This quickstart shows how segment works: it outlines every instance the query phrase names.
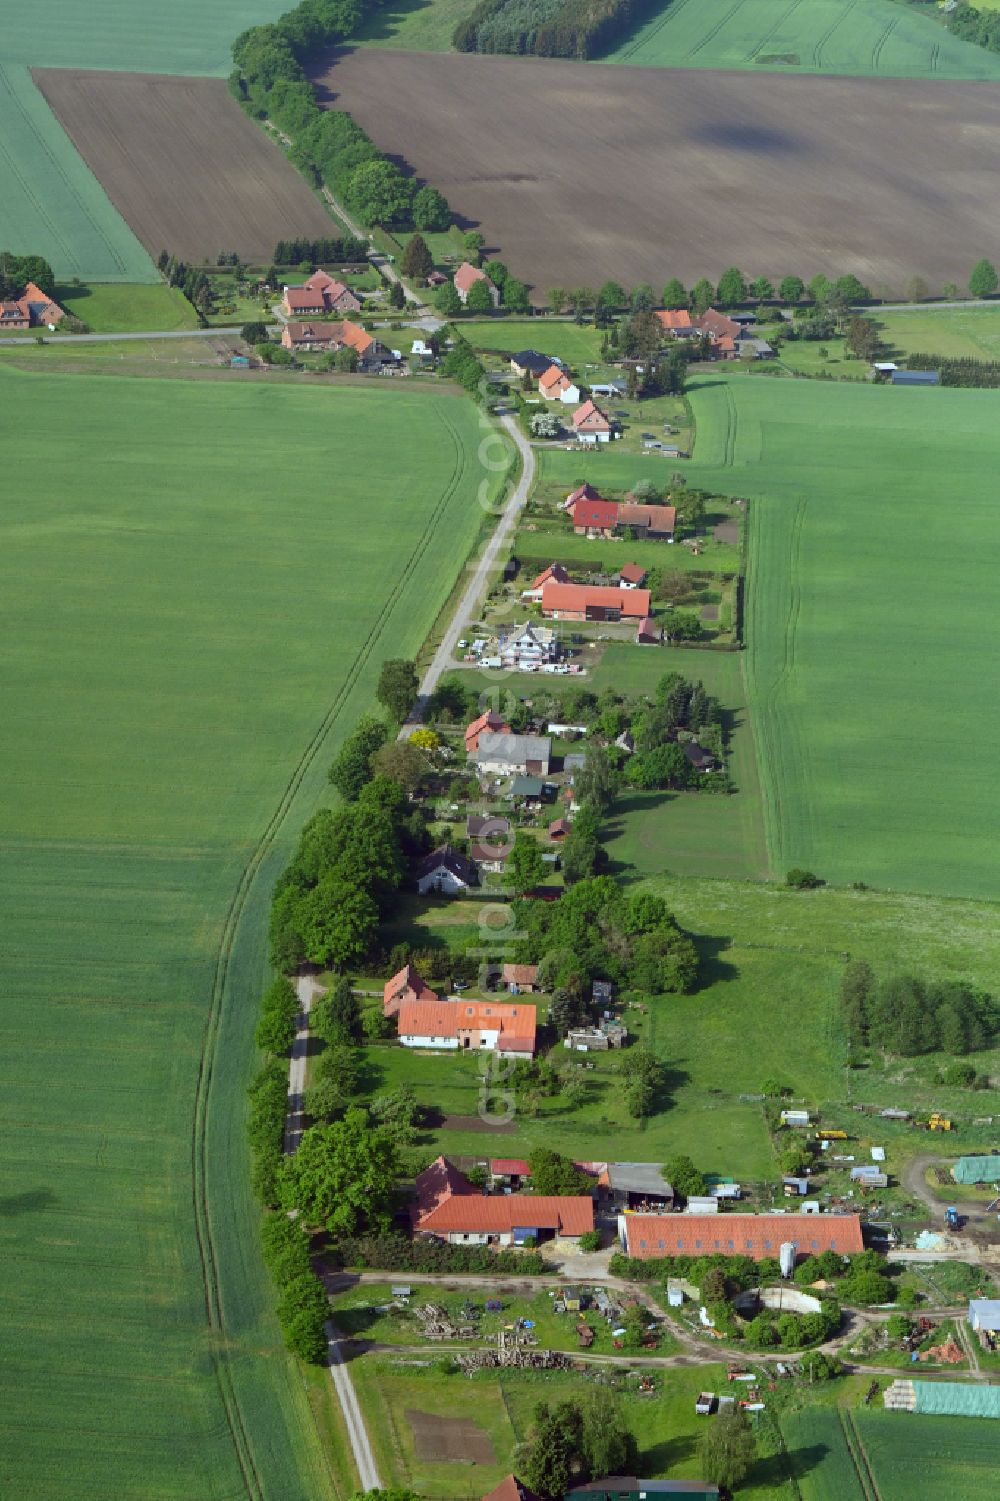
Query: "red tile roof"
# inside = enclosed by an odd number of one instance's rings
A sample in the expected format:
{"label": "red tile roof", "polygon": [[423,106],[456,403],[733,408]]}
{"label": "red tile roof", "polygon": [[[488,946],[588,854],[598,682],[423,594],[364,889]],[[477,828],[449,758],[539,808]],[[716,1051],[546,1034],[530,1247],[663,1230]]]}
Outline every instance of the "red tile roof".
{"label": "red tile roof", "polygon": [[536,984],[539,966],[535,964],[513,964],[509,963],[502,966],[502,979],[504,983],[529,984]]}
{"label": "red tile roof", "polygon": [[404,1000],[416,1000],[435,1001],[440,998],[425,983],[413,967],[407,964],[385,983],[383,994],[383,1015],[392,1016],[398,1011],[400,1003]]}
{"label": "red tile roof", "polygon": [[305,286],[286,287],[283,299],[284,305],[291,311],[323,311],[326,305],[322,291]]}
{"label": "red tile roof", "polygon": [[656,312],[656,316],[665,331],[691,330],[694,326],[688,309],[663,309]]}
{"label": "red tile roof", "polygon": [[559,563],[553,562],[536,577],[530,586],[531,590],[538,590],[546,581],[569,582],[569,574],[566,568]]}
{"label": "red tile roof", "polygon": [[464,1031],[496,1031],[500,1034],[497,1045],[508,1050],[534,1051],[537,1008],[532,1004],[464,1000],[404,1000],[400,1005],[398,1017],[398,1032],[400,1036],[456,1038]]}
{"label": "red tile roof", "polygon": [[618,524],[624,526],[640,526],[662,533],[672,533],[676,526],[676,507],[660,505],[623,504],[619,507]]}
{"label": "red tile roof", "polygon": [[479,1192],[470,1182],[448,1159],[441,1155],[426,1169],[415,1177],[416,1209],[418,1215],[430,1213],[454,1195],[473,1195]]}
{"label": "red tile roof", "polygon": [[490,1159],[490,1173],[497,1175],[512,1175],[527,1176],[530,1172],[529,1162],[524,1159]]}
{"label": "red tile roof", "polygon": [[593,1200],[588,1196],[496,1195],[452,1194],[431,1211],[420,1215],[416,1228],[423,1232],[443,1234],[452,1233],[478,1233],[509,1234],[516,1228],[551,1230],[574,1237],[594,1228]]}
{"label": "red tile roof", "polygon": [[540,1501],[540,1497],[512,1474],[505,1477],[496,1487],[483,1497],[481,1501]]}
{"label": "red tile roof", "polygon": [[640,1260],[670,1255],[695,1255],[716,1253],[750,1255],[755,1261],[767,1256],[777,1257],[782,1243],[794,1241],[802,1257],[829,1249],[844,1254],[858,1253],[864,1249],[859,1217],[855,1215],[682,1214],[678,1215],[626,1215],[624,1219],[627,1254]]}
{"label": "red tile roof", "polygon": [[601,500],[600,494],[589,482],[585,482],[570,493],[563,505],[567,509],[580,500]]}
{"label": "red tile roof", "polygon": [[482,280],[489,281],[484,272],[468,262],[463,262],[455,272],[453,281],[457,290],[467,292],[475,282]]}
{"label": "red tile roof", "polygon": [[590,431],[610,431],[610,423],[605,413],[590,399],[589,399],[574,411],[572,418],[573,427],[578,428],[583,427]]}
{"label": "red tile roof", "polygon": [[662,639],[662,633],[655,621],[652,617],[644,617],[639,624],[637,633],[640,637],[645,636],[660,640]]}
{"label": "red tile roof", "polygon": [[618,522],[619,502],[589,497],[574,502],[570,509],[574,526],[587,526],[605,529],[611,528]]}
{"label": "red tile roof", "polygon": [[356,350],[361,356],[376,342],[375,338],[358,324],[345,320],[340,326],[340,339],[343,344]]}
{"label": "red tile roof", "polygon": [[735,338],[741,332],[741,325],[726,315],[713,308],[710,308],[696,320],[698,328],[719,337],[726,335]]}
{"label": "red tile roof", "polygon": [[620,589],[615,587],[549,583],[543,589],[541,603],[543,613],[558,611],[581,611],[591,607],[598,608],[619,608],[623,618],[643,618],[650,614],[651,592],[643,589]]}
{"label": "red tile roof", "polygon": [[560,391],[566,391],[573,383],[562,369],[553,364],[540,376],[538,384],[540,389],[548,389],[553,388]]}
{"label": "red tile roof", "polygon": [[493,710],[489,710],[468,725],[465,732],[465,747],[468,754],[475,752],[478,748],[480,735],[485,732],[507,734],[511,733],[510,725],[506,723],[500,715]]}
{"label": "red tile roof", "polygon": [[640,565],[633,563],[627,563],[620,569],[620,577],[632,583],[639,584],[646,576],[646,569]]}
{"label": "red tile roof", "polygon": [[568,835],[572,826],[571,822],[565,818],[558,818],[549,824],[548,831],[550,839],[557,839]]}

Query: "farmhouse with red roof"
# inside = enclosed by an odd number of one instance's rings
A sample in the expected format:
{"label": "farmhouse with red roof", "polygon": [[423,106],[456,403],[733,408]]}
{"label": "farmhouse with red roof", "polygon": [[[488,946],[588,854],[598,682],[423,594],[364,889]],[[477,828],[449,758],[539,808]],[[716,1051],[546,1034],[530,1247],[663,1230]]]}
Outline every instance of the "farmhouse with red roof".
{"label": "farmhouse with red roof", "polygon": [[656,311],[656,316],[664,331],[671,334],[675,337],[696,337],[699,332],[698,326],[692,319],[689,310],[685,309],[661,309]]}
{"label": "farmhouse with red roof", "polygon": [[485,282],[490,294],[494,308],[499,305],[499,290],[486,274],[479,268],[466,261],[459,266],[454,274],[453,281],[454,286],[462,303],[466,303],[472,286],[480,281]]}
{"label": "farmhouse with red roof", "polygon": [[467,755],[472,755],[477,751],[480,737],[483,733],[510,734],[512,729],[502,716],[493,710],[488,710],[467,726],[465,733],[465,747]]}
{"label": "farmhouse with red roof", "polygon": [[0,327],[7,329],[24,329],[34,326],[47,328],[52,332],[65,316],[64,310],[44,293],[35,283],[28,281],[20,298],[0,302]]}
{"label": "farmhouse with red roof", "polygon": [[570,576],[566,568],[560,563],[553,562],[537,575],[528,589],[522,591],[521,597],[526,600],[535,601],[540,599],[544,586],[549,582],[569,582]]}
{"label": "farmhouse with red roof", "polygon": [[625,1254],[642,1261],[661,1256],[727,1254],[748,1255],[757,1262],[765,1257],[778,1257],[782,1244],[794,1243],[801,1258],[830,1250],[846,1255],[859,1253],[865,1248],[858,1215],[766,1214],[713,1214],[653,1215],[631,1214],[619,1216],[618,1229]]}
{"label": "farmhouse with red roof", "polygon": [[579,441],[590,444],[611,441],[612,426],[608,417],[590,398],[589,399],[574,411],[572,418],[572,426]]}
{"label": "farmhouse with red roof", "polygon": [[542,592],[541,605],[543,615],[553,619],[587,621],[616,621],[623,618],[640,620],[650,615],[652,594],[646,589],[625,589],[603,586],[549,583]]}
{"label": "farmhouse with red roof", "polygon": [[600,532],[607,536],[611,536],[617,523],[619,503],[595,496],[580,498],[567,507],[572,520],[574,532],[578,534],[585,534],[589,532]]}
{"label": "farmhouse with red roof", "polygon": [[397,1024],[400,1043],[405,1047],[498,1052],[512,1058],[530,1060],[535,1053],[536,1009],[534,1004],[445,999],[404,1001],[400,1004]]}
{"label": "farmhouse with red roof", "polygon": [[439,1000],[438,995],[426,985],[412,965],[408,964],[385,983],[383,995],[383,1016],[388,1017],[396,1016],[403,1001],[414,1001],[418,1000],[433,1001]]}
{"label": "farmhouse with red roof", "polygon": [[362,370],[377,369],[380,365],[393,361],[390,350],[358,324],[349,321],[337,322],[302,322],[289,320],[282,331],[281,342],[287,349],[304,351],[354,349],[358,355],[358,368]]}
{"label": "farmhouse with red roof", "polygon": [[325,272],[319,269],[304,284],[285,286],[281,306],[282,310],[286,315],[299,314],[321,314],[333,312],[359,312],[362,306],[361,301],[347,285],[332,278]]}
{"label": "farmhouse with red roof", "polygon": [[581,394],[579,388],[559,366],[553,364],[539,377],[538,386],[539,394],[547,401],[560,401],[565,404],[579,403]]}
{"label": "farmhouse with red roof", "polygon": [[411,1219],[415,1236],[433,1235],[453,1244],[493,1244],[508,1246],[561,1237],[575,1239],[594,1228],[594,1208],[591,1196],[554,1196],[507,1194],[485,1195],[443,1157],[439,1157],[428,1169],[417,1175]]}
{"label": "farmhouse with red roof", "polygon": [[626,563],[620,570],[619,577],[621,588],[637,588],[644,583],[647,571],[642,566],[635,563]]}

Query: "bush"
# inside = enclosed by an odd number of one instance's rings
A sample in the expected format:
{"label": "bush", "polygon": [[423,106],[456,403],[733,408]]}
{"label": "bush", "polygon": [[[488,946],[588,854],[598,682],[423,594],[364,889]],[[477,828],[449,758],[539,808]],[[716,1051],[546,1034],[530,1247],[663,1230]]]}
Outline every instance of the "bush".
{"label": "bush", "polygon": [[591,1230],[583,1233],[579,1238],[579,1245],[581,1250],[588,1253],[597,1252],[600,1248],[600,1232],[596,1230]]}
{"label": "bush", "polygon": [[822,880],[812,872],[801,868],[796,867],[788,870],[785,879],[785,885],[790,888],[797,889],[813,889],[823,885]]}
{"label": "bush", "polygon": [[385,1235],[344,1238],[331,1245],[327,1257],[336,1266],[393,1271],[447,1271],[455,1273],[485,1273],[535,1275],[553,1271],[540,1255],[532,1251],[492,1250],[488,1247],[455,1246],[428,1241],[412,1241],[400,1235],[390,1233]]}

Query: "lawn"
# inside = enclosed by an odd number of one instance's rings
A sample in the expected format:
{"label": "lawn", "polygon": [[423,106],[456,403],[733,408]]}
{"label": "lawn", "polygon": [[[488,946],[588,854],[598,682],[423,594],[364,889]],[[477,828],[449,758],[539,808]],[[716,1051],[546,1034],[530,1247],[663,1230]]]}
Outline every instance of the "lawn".
{"label": "lawn", "polygon": [[931,10],[894,4],[889,0],[855,0],[847,7],[834,0],[801,0],[791,7],[783,0],[675,0],[663,6],[603,61],[633,65],[684,68],[772,70],[851,76],[951,79],[997,79],[1000,75],[1000,58],[950,35]]}
{"label": "lawn", "polygon": [[[37,253],[47,257],[58,278],[96,278],[129,282],[155,282],[158,276],[151,260],[67,137],[24,67],[11,60],[9,27],[39,13],[26,8],[15,18],[5,17],[5,64],[0,67],[0,135],[4,148],[0,156],[0,202],[3,214],[1,246],[19,253]],[[93,8],[59,7],[63,22],[77,15],[85,28]],[[26,61],[39,62],[42,58],[31,56]],[[71,55],[65,61],[79,61]]]}
{"label": "lawn", "polygon": [[[424,1494],[465,1501],[494,1484],[512,1468],[515,1445],[527,1437],[538,1402],[578,1401],[590,1382],[609,1380],[598,1373],[506,1371],[479,1373],[472,1378],[368,1354],[350,1366],[366,1414],[383,1483],[411,1485]],[[699,1477],[698,1443],[704,1424],[694,1413],[696,1394],[703,1388],[725,1390],[726,1378],[722,1366],[704,1366],[655,1372],[656,1393],[645,1397],[637,1392],[638,1372],[609,1379],[619,1393],[624,1419],[638,1439],[642,1472],[658,1476]],[[495,1464],[474,1464],[468,1459],[445,1462],[415,1458],[414,1432],[406,1411],[445,1418],[468,1415],[492,1441]],[[761,1459],[739,1493],[753,1501],[792,1501],[793,1491],[783,1477],[784,1463],[775,1456],[771,1435],[763,1428],[758,1435]]]}
{"label": "lawn", "polygon": [[684,876],[716,876],[734,879],[765,879],[768,872],[761,797],[742,668],[742,654],[672,649],[657,651],[610,643],[588,682],[595,693],[610,685],[624,693],[652,692],[664,672],[678,671],[692,681],[702,680],[708,692],[718,698],[729,721],[730,750],[727,770],[738,791],[727,797],[691,793],[671,794],[629,793],[618,799],[606,829],[607,850],[620,875],[627,877],[658,875],[665,870]]}
{"label": "lawn", "polygon": [[579,325],[572,321],[545,317],[519,320],[499,317],[485,320],[456,320],[456,326],[467,341],[476,349],[514,353],[529,347],[564,361],[584,380],[588,365],[598,365],[601,360],[602,331],[590,325]]}
{"label": "lawn", "polygon": [[690,482],[751,497],[747,600],[748,680],[764,790],[772,868],[805,865],[829,880],[994,899],[1000,892],[994,854],[1000,831],[1000,812],[992,801],[993,745],[1000,734],[1000,703],[982,687],[991,677],[995,579],[1000,561],[1000,531],[994,502],[1000,440],[994,392],[942,390],[916,394],[902,389],[710,376],[691,394],[698,432]]}
{"label": "lawn", "polygon": [[93,332],[176,331],[196,328],[199,320],[191,305],[179,290],[158,282],[152,285],[109,284],[57,287],[56,298],[66,310],[87,324]]}
{"label": "lawn", "polygon": [[973,307],[916,307],[902,311],[882,313],[876,310],[874,315],[882,328],[882,336],[890,350],[888,357],[915,352],[979,359],[1000,359],[1000,304],[990,302]]}
{"label": "lawn", "polygon": [[309,1414],[313,1399],[279,1346],[270,1290],[255,1251],[257,1212],[248,1195],[243,1119],[270,887],[324,784],[331,749],[370,700],[381,657],[418,647],[478,527],[473,456],[481,431],[471,402],[352,385],[330,390],[21,373],[0,367],[3,413],[20,440],[7,458],[7,509],[0,560],[3,793],[0,797],[0,902],[6,922],[0,981],[5,1148],[0,1188],[7,1335],[0,1361],[4,1489],[30,1501],[71,1493],[80,1501],[240,1496],[325,1497],[339,1492]]}

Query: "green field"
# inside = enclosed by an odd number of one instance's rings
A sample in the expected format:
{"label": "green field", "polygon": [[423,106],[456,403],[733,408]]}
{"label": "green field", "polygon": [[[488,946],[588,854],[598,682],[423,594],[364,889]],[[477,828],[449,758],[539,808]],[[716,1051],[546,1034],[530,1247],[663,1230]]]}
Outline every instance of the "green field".
{"label": "green field", "polygon": [[0,368],[0,402],[18,442],[6,457],[7,504],[0,561],[3,792],[0,796],[0,904],[6,917],[0,988],[5,1149],[0,1174],[0,1251],[7,1302],[0,1367],[3,1491],[26,1501],[253,1497],[311,1501],[337,1492],[309,1412],[319,1393],[282,1354],[256,1242],[257,1212],[248,1195],[243,1119],[270,886],[324,785],[332,747],[371,698],[380,658],[419,646],[479,528],[476,409],[462,398],[356,385],[337,390],[22,374]]}
{"label": "green field", "polygon": [[773,869],[806,864],[827,879],[968,896],[994,897],[1000,892],[994,855],[1000,818],[991,798],[993,743],[1000,732],[1000,706],[984,686],[991,678],[994,586],[1000,555],[994,476],[1000,459],[995,393],[943,390],[916,392],[895,388],[713,376],[695,386],[692,398],[698,429],[696,460],[686,471],[695,483],[756,498],[750,507],[747,662]]}
{"label": "green field", "polygon": [[950,35],[928,7],[925,12],[887,0],[792,0],[672,0],[603,61],[633,65],[687,68],[773,70],[836,75],[955,79],[1000,79],[1000,57]]}
{"label": "green field", "polygon": [[811,1407],[783,1418],[781,1425],[796,1475],[801,1501],[919,1501],[933,1501],[945,1495],[949,1501],[983,1501],[995,1488],[997,1436],[990,1421],[959,1418],[939,1418],[864,1409],[853,1411]]}
{"label": "green field", "polygon": [[[129,282],[154,282],[158,277],[153,263],[77,152],[32,81],[27,68],[10,62],[10,51],[5,44],[6,65],[0,67],[0,197],[2,207],[1,248],[42,254],[48,259],[58,278],[88,277]],[[67,7],[64,15],[78,14],[83,21],[90,13],[90,6],[74,11]],[[67,65],[82,61],[76,57],[67,57]]]}
{"label": "green field", "polygon": [[179,289],[158,282],[153,285],[135,285],[95,284],[79,287],[56,287],[56,298],[64,308],[87,324],[93,332],[176,331],[196,328],[198,324],[197,314]]}

